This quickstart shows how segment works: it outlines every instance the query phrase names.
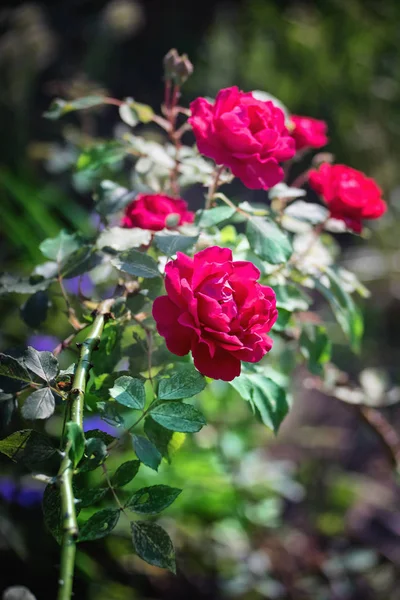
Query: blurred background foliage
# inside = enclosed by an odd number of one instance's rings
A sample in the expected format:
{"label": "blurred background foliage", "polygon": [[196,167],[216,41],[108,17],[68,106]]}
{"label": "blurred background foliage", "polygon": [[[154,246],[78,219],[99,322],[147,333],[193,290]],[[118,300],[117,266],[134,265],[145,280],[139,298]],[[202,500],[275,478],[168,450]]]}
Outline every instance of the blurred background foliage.
{"label": "blurred background foliage", "polygon": [[[91,178],[80,175],[74,169],[79,150],[92,139],[112,136],[118,119],[112,107],[97,109],[55,122],[41,118],[54,96],[71,99],[100,91],[119,98],[131,96],[158,109],[163,93],[161,57],[172,47],[189,54],[196,70],[184,89],[184,104],[199,95],[213,96],[220,88],[235,84],[245,90],[262,89],[281,99],[293,112],[327,120],[331,142],[327,148],[341,161],[377,178],[391,209],[366,242],[342,236],[343,264],[354,270],[373,293],[364,306],[366,333],[362,354],[354,358],[340,341],[334,345],[337,362],[345,366],[354,387],[361,382],[381,405],[389,404],[387,389],[399,384],[400,292],[400,262],[399,245],[400,177],[397,163],[400,152],[400,38],[398,34],[400,3],[396,0],[318,0],[303,2],[284,0],[204,0],[198,4],[182,0],[65,0],[49,2],[3,2],[0,14],[0,199],[0,257],[3,271],[29,272],[42,259],[39,242],[64,228],[89,233],[96,225],[91,214]],[[200,397],[204,411],[212,425],[187,441],[161,473],[170,486],[185,482],[185,492],[163,516],[176,543],[179,569],[177,579],[143,563],[133,555],[126,531],[82,549],[78,558],[77,599],[120,600],[139,598],[266,598],[333,600],[397,600],[400,571],[399,489],[391,460],[373,429],[363,420],[360,409],[315,391],[308,374],[299,369],[294,382],[294,406],[277,439],[256,424],[222,383]],[[0,483],[0,590],[17,583],[28,585],[39,599],[53,598],[56,585],[56,546],[50,535],[43,533],[40,517],[40,489],[11,473],[9,463],[1,458],[3,477]],[[43,340],[19,318],[21,297],[1,297],[3,321],[0,349],[11,350],[30,340],[37,348]],[[67,320],[54,322],[51,309],[44,328],[53,345],[69,333]],[[383,409],[391,424],[400,428],[399,408],[395,405]],[[143,467],[139,483],[151,484],[153,472]]]}

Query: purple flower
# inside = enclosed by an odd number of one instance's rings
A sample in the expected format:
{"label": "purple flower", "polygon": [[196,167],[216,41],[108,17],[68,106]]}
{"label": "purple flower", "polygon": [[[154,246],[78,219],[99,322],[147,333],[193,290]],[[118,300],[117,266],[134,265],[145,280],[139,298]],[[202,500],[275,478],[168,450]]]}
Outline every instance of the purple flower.
{"label": "purple flower", "polygon": [[28,482],[24,480],[15,481],[9,477],[4,477],[0,479],[0,497],[8,503],[16,503],[23,507],[30,507],[41,503],[45,487],[35,482]]}
{"label": "purple flower", "polygon": [[72,294],[78,295],[80,289],[84,296],[89,297],[93,294],[94,287],[93,283],[89,275],[87,273],[70,279],[64,279],[64,286],[67,291]]}
{"label": "purple flower", "polygon": [[39,351],[51,351],[59,344],[60,340],[55,337],[56,336],[48,335],[36,334],[38,335],[33,335],[28,338],[27,344],[32,347]]}
{"label": "purple flower", "polygon": [[106,422],[98,416],[85,417],[83,427],[84,432],[95,429],[97,429],[106,433],[113,436],[116,436],[118,432],[116,428]]}

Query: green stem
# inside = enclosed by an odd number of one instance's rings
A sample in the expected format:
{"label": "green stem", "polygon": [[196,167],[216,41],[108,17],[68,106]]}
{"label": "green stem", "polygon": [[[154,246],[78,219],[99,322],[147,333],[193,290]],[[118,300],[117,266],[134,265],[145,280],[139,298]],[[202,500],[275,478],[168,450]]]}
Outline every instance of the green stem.
{"label": "green stem", "polygon": [[224,165],[220,165],[222,166],[216,166],[216,168],[214,172],[214,176],[210,185],[207,196],[206,197],[205,209],[207,210],[211,208],[213,199],[216,192],[219,186],[219,179],[221,174],[224,169]]}
{"label": "green stem", "polygon": [[[58,600],[71,600],[76,549],[76,540],[78,536],[78,528],[76,516],[75,501],[72,487],[74,466],[70,458],[71,441],[67,441],[64,450],[64,454],[58,474],[58,481],[61,497],[61,507],[63,535],[62,540]],[[67,410],[70,406],[71,414],[71,421],[83,429],[83,415],[85,390],[91,366],[91,353],[98,348],[104,326],[106,307],[104,302],[103,309],[96,316],[89,331],[88,336],[81,346],[79,359],[73,382],[72,389],[69,395]]]}

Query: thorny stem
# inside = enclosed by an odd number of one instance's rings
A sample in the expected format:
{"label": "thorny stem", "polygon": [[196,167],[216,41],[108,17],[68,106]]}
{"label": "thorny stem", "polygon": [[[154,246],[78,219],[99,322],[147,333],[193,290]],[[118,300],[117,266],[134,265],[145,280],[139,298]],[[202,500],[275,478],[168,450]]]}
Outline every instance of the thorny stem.
{"label": "thorny stem", "polygon": [[[64,448],[63,457],[58,474],[58,484],[60,489],[63,536],[61,546],[61,557],[58,600],[71,600],[72,593],[76,546],[76,540],[78,536],[78,529],[75,506],[75,500],[72,487],[74,466],[70,458],[71,442],[68,440]],[[71,421],[75,423],[81,428],[83,427],[83,414],[85,389],[91,366],[91,353],[98,348],[107,315],[113,301],[108,300],[101,304],[86,339],[82,344],[80,351],[80,355],[66,409],[71,411]]]}
{"label": "thorny stem", "polygon": [[214,177],[210,185],[206,199],[205,208],[207,210],[211,208],[212,202],[219,185],[219,179],[224,168],[223,164],[222,166],[217,167],[215,171]]}

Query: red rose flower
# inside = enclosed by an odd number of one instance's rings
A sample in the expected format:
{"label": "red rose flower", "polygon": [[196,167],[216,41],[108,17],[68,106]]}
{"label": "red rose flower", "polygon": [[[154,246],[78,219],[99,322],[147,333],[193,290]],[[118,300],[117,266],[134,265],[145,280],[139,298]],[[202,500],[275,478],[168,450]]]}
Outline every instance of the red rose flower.
{"label": "red rose flower", "polygon": [[189,120],[195,135],[199,152],[213,159],[216,163],[230,167],[231,171],[250,189],[268,189],[283,180],[284,174],[279,162],[292,158],[296,152],[294,142],[286,128],[284,113],[270,101],[259,101],[250,93],[243,93],[236,87],[220,90],[213,105],[204,98],[198,98],[190,104],[191,114]]}
{"label": "red rose flower", "polygon": [[176,223],[172,226],[181,225],[194,222],[194,213],[188,210],[187,203],[182,199],[176,199],[165,195],[155,194],[139,194],[134,201],[126,207],[124,216],[121,223],[125,228],[132,228],[136,227],[155,231],[159,231],[167,227],[171,227],[171,216],[176,214]]}
{"label": "red rose flower", "polygon": [[165,283],[167,294],[156,299],[153,305],[153,316],[156,322],[158,331],[166,340],[166,345],[171,352],[179,356],[183,356],[192,351],[195,366],[202,374],[215,379],[230,381],[239,375],[241,370],[241,361],[258,362],[272,348],[272,341],[267,335],[277,318],[275,293],[271,288],[262,285],[257,282],[261,272],[251,263],[246,261],[232,261],[232,250],[215,246],[196,253],[192,259],[178,251],[176,259],[167,263]]}
{"label": "red rose flower", "polygon": [[376,219],[384,214],[387,207],[385,202],[382,198],[382,192],[374,180],[359,171],[344,165],[332,165],[324,162],[318,170],[311,171],[309,175],[310,186],[323,197],[330,211],[331,217],[344,221],[348,228],[359,234],[362,230],[362,219]]}
{"label": "red rose flower", "polygon": [[296,149],[298,151],[304,148],[320,148],[328,143],[327,130],[327,125],[324,121],[315,119],[308,117],[298,116],[292,115],[290,118],[294,128],[292,132],[292,136],[295,141]]}

